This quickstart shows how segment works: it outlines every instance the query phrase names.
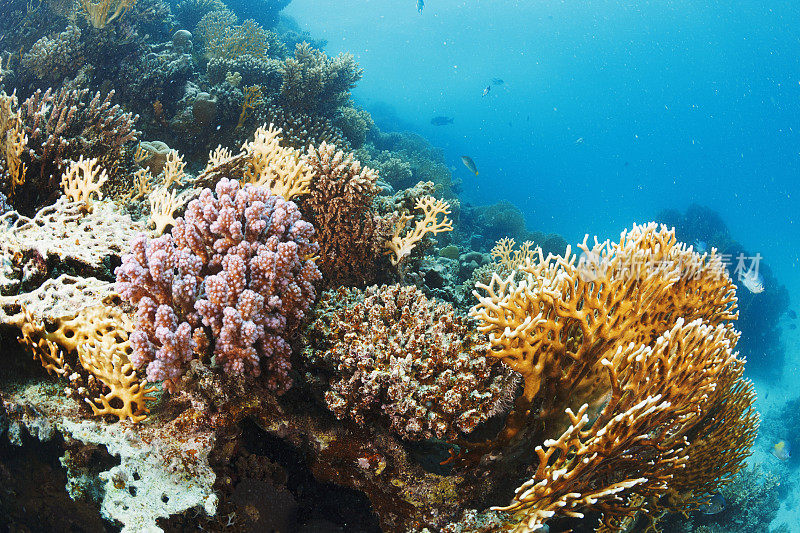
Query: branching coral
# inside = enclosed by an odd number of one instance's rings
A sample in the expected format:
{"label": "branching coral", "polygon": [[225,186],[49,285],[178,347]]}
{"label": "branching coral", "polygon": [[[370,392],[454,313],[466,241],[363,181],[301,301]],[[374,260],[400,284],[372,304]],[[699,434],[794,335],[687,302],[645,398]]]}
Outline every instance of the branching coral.
{"label": "branching coral", "polygon": [[205,54],[207,58],[226,59],[234,59],[241,56],[251,56],[257,59],[263,59],[267,57],[271,48],[280,48],[280,42],[275,34],[269,30],[265,30],[253,20],[246,20],[240,25],[236,24],[238,18],[230,11],[224,10],[222,11],[211,11],[202,18],[198,24],[196,29],[205,46]]}
{"label": "branching coral", "polygon": [[[409,221],[414,219],[409,215],[402,216],[395,226],[392,238],[386,243],[386,247],[393,253],[392,263],[396,265],[410,255],[414,247],[429,233],[436,234],[446,231],[453,231],[452,222],[446,217],[450,212],[450,205],[446,202],[427,195],[417,200],[414,208],[422,210],[423,216],[422,220],[417,220],[413,229],[402,236],[400,235]],[[438,219],[438,215],[442,215],[442,220]]]}
{"label": "branching coral", "polygon": [[[53,193],[59,182],[63,168],[68,160],[75,160],[82,156],[89,158],[97,158],[101,166],[112,176],[116,174],[124,146],[136,139],[138,133],[133,126],[138,117],[124,111],[117,105],[112,105],[114,90],[103,99],[98,91],[91,100],[85,101],[89,90],[71,90],[64,88],[54,93],[50,88],[43,93],[38,90],[21,105],[21,114],[25,132],[28,137],[28,149],[24,154],[28,167],[28,177],[25,184],[25,199],[31,204],[36,205]],[[15,205],[21,204],[15,200]]]}
{"label": "branching coral", "polygon": [[509,270],[515,270],[526,264],[530,264],[537,259],[537,253],[533,241],[526,241],[521,245],[519,249],[515,249],[515,240],[512,238],[504,238],[499,240],[491,251],[492,258]]}
{"label": "branching coral", "polygon": [[27,146],[28,136],[25,134],[16,96],[13,94],[9,96],[4,92],[0,92],[0,153],[3,157],[5,164],[6,189],[8,189],[9,197],[13,197],[17,188],[25,182],[26,165],[22,162],[22,155]]}
{"label": "branching coral", "polygon": [[245,143],[242,147],[242,152],[246,161],[244,172],[244,181],[254,184],[268,187],[273,194],[289,199],[308,193],[312,175],[312,171],[302,153],[291,148],[281,146],[280,130],[271,125],[269,128],[262,126],[255,132],[253,141]]}
{"label": "branching coral", "polygon": [[[506,509],[517,513],[517,531],[536,531],[554,514],[578,516],[585,507],[602,510],[606,527],[614,527],[643,509],[654,511],[672,508],[671,498],[684,506],[696,505],[702,495],[712,491],[738,471],[756,434],[757,416],[753,412],[754,390],[741,377],[742,364],[733,351],[739,335],[729,322],[737,318],[735,289],[717,254],[698,255],[675,239],[674,232],[650,223],[622,234],[620,243],[597,243],[590,249],[584,241],[581,262],[568,253],[566,257],[542,257],[519,267],[523,280],[493,278],[489,285],[477,285],[486,292],[470,313],[480,321],[479,330],[489,335],[493,354],[523,376],[525,389],[498,440],[506,443],[528,424],[527,418],[534,415],[542,426],[558,427],[566,422],[567,430],[537,450],[540,465],[536,475],[519,489],[514,502]],[[589,411],[602,406],[598,419],[590,424]],[[569,420],[559,418],[565,408]]]}
{"label": "branching coral", "polygon": [[71,163],[68,169],[64,174],[62,178],[61,185],[65,195],[71,202],[90,202],[92,195],[95,195],[98,199],[102,199],[101,187],[108,180],[107,175],[104,169],[98,167],[97,159],[84,159],[82,155],[77,161]]}
{"label": "branching coral", "polygon": [[103,28],[124,14],[135,4],[136,0],[80,0],[81,6],[87,19],[94,28]]}
{"label": "branching coral", "polygon": [[341,54],[333,59],[328,58],[322,51],[316,50],[304,42],[297,45],[294,56],[285,60],[283,68],[283,83],[280,90],[280,102],[292,110],[315,115],[332,116],[337,108],[347,103],[350,91],[363,74],[351,54]]}
{"label": "branching coral", "polygon": [[308,164],[312,171],[311,192],[304,205],[310,219],[318,230],[321,249],[319,265],[327,286],[347,285],[352,286],[362,286],[375,280],[381,254],[378,250],[380,246],[377,230],[377,215],[370,207],[377,191],[375,185],[377,174],[372,170],[362,166],[353,156],[323,142],[319,147],[309,147],[307,156]]}
{"label": "branching coral", "polygon": [[326,403],[339,419],[348,419],[363,425],[371,418],[378,418],[404,439],[415,440],[435,438],[446,439],[469,432],[499,410],[514,386],[515,377],[487,356],[488,345],[467,320],[455,313],[451,305],[427,299],[416,287],[393,285],[380,287],[374,286],[363,291],[342,289],[325,293],[315,313],[317,319],[309,326],[309,337],[319,339],[320,345],[307,351],[308,357],[327,366],[335,376],[325,396]]}
{"label": "branching coral", "polygon": [[190,202],[184,216],[177,219],[172,234],[150,240],[142,235],[135,240],[131,252],[116,271],[118,291],[122,297],[137,306],[137,326],[131,338],[133,349],[131,360],[135,367],[147,367],[148,378],[172,388],[195,352],[202,355],[212,348],[216,363],[230,373],[259,375],[263,370],[272,391],[283,392],[290,386],[288,357],[291,351],[285,335],[301,321],[315,297],[314,283],[321,276],[312,258],[318,247],[312,242],[314,227],[301,219],[296,205],[270,193],[267,188],[248,185],[241,189],[236,181],[221,179],[215,193],[205,188],[198,198]]}
{"label": "branching coral", "polygon": [[281,129],[283,140],[286,145],[297,149],[304,150],[311,145],[317,146],[324,142],[346,152],[350,151],[351,146],[340,129],[336,127],[330,119],[319,115],[313,115],[291,110],[277,104],[271,104],[263,107],[260,113],[263,117],[262,121],[273,124]]}

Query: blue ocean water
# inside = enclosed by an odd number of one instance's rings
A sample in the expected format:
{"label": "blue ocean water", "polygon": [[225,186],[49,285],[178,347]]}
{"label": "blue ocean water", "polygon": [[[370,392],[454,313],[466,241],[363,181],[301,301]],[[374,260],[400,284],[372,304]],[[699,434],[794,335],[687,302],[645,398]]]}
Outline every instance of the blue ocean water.
{"label": "blue ocean water", "polygon": [[[800,167],[800,73],[796,64],[800,43],[800,5],[794,2],[717,2],[515,1],[511,0],[427,1],[421,14],[414,0],[294,0],[285,11],[314,36],[328,39],[328,53],[352,52],[366,72],[353,94],[357,102],[369,109],[390,107],[400,122],[389,126],[410,128],[444,149],[456,177],[464,179],[463,198],[481,204],[508,198],[523,210],[530,228],[563,234],[568,242],[580,241],[586,233],[612,239],[633,222],[651,221],[662,208],[684,209],[693,202],[718,210],[733,234],[749,251],[761,253],[790,293],[797,294],[800,235],[798,171]],[[460,164],[460,155],[472,156],[481,174],[475,178]],[[429,122],[436,115],[453,116],[454,124],[436,127]],[[503,85],[492,85],[492,78],[503,79]]]}

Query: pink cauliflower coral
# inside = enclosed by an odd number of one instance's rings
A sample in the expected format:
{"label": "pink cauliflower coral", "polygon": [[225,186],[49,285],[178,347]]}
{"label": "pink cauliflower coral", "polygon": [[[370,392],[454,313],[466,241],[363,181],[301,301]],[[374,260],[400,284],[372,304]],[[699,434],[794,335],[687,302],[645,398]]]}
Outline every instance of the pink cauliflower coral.
{"label": "pink cauliflower coral", "polygon": [[221,179],[215,190],[205,189],[187,207],[184,217],[178,218],[172,233],[152,240],[140,235],[116,272],[118,293],[137,307],[137,326],[132,336],[133,352],[130,360],[137,369],[146,365],[148,380],[163,381],[170,390],[193,356],[213,347],[214,362],[232,374],[265,374],[270,388],[280,393],[289,388],[290,347],[284,335],[302,320],[316,296],[313,283],[322,277],[312,258],[319,248],[313,241],[314,228],[302,219],[295,203],[271,194],[267,188],[248,185],[242,189],[236,181]]}

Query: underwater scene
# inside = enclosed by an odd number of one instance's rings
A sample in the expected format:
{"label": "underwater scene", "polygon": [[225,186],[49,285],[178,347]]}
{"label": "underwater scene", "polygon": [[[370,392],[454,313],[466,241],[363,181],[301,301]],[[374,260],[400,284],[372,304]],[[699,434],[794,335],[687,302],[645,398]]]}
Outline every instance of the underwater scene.
{"label": "underwater scene", "polygon": [[0,532],[551,533],[800,533],[800,347],[798,328],[800,273],[800,3],[790,1],[438,0],[0,0]]}

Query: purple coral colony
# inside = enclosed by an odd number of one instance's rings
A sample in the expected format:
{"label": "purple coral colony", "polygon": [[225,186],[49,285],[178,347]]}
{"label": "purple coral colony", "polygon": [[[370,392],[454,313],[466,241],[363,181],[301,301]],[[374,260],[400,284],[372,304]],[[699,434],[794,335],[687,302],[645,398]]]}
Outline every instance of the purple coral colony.
{"label": "purple coral colony", "polygon": [[[460,203],[440,153],[415,136],[381,131],[349,95],[363,73],[351,55],[329,56],[279,15],[290,0],[259,0],[239,9],[220,0],[47,0],[2,2],[0,159],[0,529],[15,531],[580,531],[627,531],[660,526],[677,513],[697,510],[740,472],[758,426],[752,385],[742,377],[735,288],[715,252],[699,253],[675,239],[674,230],[652,223],[630,227],[617,242],[586,245],[581,262],[559,236],[526,231],[521,215],[511,204],[477,207]],[[617,269],[631,257],[661,268]]]}

